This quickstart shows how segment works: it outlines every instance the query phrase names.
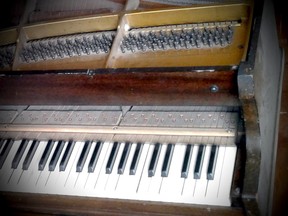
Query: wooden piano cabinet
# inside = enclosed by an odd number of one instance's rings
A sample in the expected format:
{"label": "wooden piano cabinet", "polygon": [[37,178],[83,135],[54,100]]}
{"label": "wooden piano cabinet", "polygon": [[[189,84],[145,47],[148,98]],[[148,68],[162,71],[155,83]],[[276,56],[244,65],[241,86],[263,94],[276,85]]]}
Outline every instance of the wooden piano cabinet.
{"label": "wooden piano cabinet", "polygon": [[106,216],[111,215],[124,216],[135,216],[137,215],[142,216],[146,215],[160,216],[169,215],[186,216],[190,215],[197,216],[209,215],[228,216],[237,216],[244,215],[243,208],[237,207],[201,206],[197,205],[179,204],[155,202],[134,201],[124,200],[77,197],[69,196],[42,195],[15,193],[1,193],[1,211],[5,210],[9,213],[6,215],[19,215],[23,216],[28,215],[85,215],[93,215]]}
{"label": "wooden piano cabinet", "polygon": [[[231,107],[243,105],[243,91],[245,97],[249,88],[240,88],[238,77],[241,63],[254,57],[251,53],[249,46],[254,47],[255,41],[250,46],[250,30],[254,34],[253,28],[256,22],[252,19],[254,15],[254,1],[247,0],[242,3],[220,4],[187,8],[182,7],[174,8],[168,5],[156,4],[151,1],[117,0],[105,1],[120,4],[127,9],[110,16],[112,22],[107,22],[107,14],[77,18],[73,16],[64,21],[67,16],[67,9],[62,11],[63,15],[62,19],[48,21],[59,11],[52,11],[50,17],[45,17],[46,10],[39,11],[36,6],[41,7],[41,2],[27,0],[27,6],[17,29],[18,36],[2,45],[17,43],[13,60],[0,75],[0,105],[112,105],[121,106],[125,105],[182,106],[224,106]],[[145,216],[149,215],[166,216],[210,215],[223,216],[254,215],[258,207],[256,203],[259,167],[248,172],[250,165],[246,170],[249,176],[245,180],[245,199],[238,202],[233,202],[232,206],[227,207],[172,203],[70,196],[24,193],[0,192],[0,215],[20,215],[24,216],[43,215],[110,215]],[[170,26],[199,25],[196,30],[206,23],[213,26],[217,23],[221,25],[225,22],[233,24],[235,28],[232,43],[226,46],[204,47],[204,49],[152,51],[146,53],[123,53],[120,48],[123,37],[136,28],[146,30],[152,27]],[[112,30],[117,32],[110,51],[100,56],[85,55],[81,57],[58,59],[51,59],[37,62],[20,60],[22,48],[30,42],[51,37],[59,37],[74,34],[90,33],[99,30]],[[251,133],[247,133],[247,149],[254,147]],[[257,118],[256,121],[245,122],[249,129],[254,126],[258,126]],[[75,15],[84,13],[79,8],[75,8]],[[249,117],[246,106],[243,118]],[[245,73],[244,79],[252,77]],[[42,26],[35,21],[44,21]],[[65,0],[58,4],[67,5]],[[256,33],[252,38],[258,38],[257,29]],[[256,108],[254,102],[250,107]],[[256,109],[252,114],[258,113]],[[248,153],[247,159],[251,158]],[[246,186],[246,182],[251,183]]]}

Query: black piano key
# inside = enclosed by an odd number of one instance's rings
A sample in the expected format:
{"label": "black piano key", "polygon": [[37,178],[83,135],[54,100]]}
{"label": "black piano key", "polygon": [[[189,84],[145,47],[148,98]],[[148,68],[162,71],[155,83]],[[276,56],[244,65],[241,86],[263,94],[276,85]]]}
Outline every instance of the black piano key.
{"label": "black piano key", "polygon": [[130,170],[129,174],[131,175],[135,175],[136,173],[137,168],[140,157],[142,150],[143,144],[141,143],[137,143],[137,144],[134,155],[133,156],[132,161],[130,166]]}
{"label": "black piano key", "polygon": [[215,145],[212,145],[209,161],[208,165],[207,174],[207,179],[209,180],[213,180],[214,178],[215,171],[216,167],[217,158],[219,146]]}
{"label": "black piano key", "polygon": [[193,150],[193,146],[192,144],[188,144],[186,147],[186,149],[183,162],[182,167],[181,174],[181,178],[187,178],[188,176],[190,164]]}
{"label": "black piano key", "polygon": [[37,140],[33,140],[33,141],[30,147],[26,156],[22,165],[22,169],[24,170],[28,170],[29,167],[31,162],[38,147],[39,143],[39,141]]}
{"label": "black piano key", "polygon": [[200,179],[201,175],[202,166],[204,158],[205,151],[205,147],[204,145],[200,145],[199,147],[197,156],[196,161],[194,172],[194,179]]}
{"label": "black piano key", "polygon": [[114,142],[109,158],[106,166],[106,174],[110,174],[112,172],[114,164],[119,148],[120,144],[118,142]]}
{"label": "black piano key", "polygon": [[22,157],[27,146],[29,141],[25,139],[23,139],[20,144],[20,146],[19,146],[17,151],[13,159],[11,168],[13,169],[17,169],[19,163]]}
{"label": "black piano key", "polygon": [[148,177],[153,177],[155,174],[156,169],[158,162],[159,157],[161,149],[161,145],[160,143],[156,143],[153,151],[151,159],[148,170]]}
{"label": "black piano key", "polygon": [[61,171],[65,171],[67,165],[73,150],[75,143],[74,141],[70,140],[68,143],[64,153],[60,162],[59,166],[59,170]]}
{"label": "black piano key", "polygon": [[0,156],[0,169],[1,169],[10,151],[10,149],[11,149],[14,142],[15,141],[11,139],[7,139],[1,151]]}
{"label": "black piano key", "polygon": [[127,142],[126,142],[122,153],[118,167],[118,174],[123,174],[125,169],[126,164],[128,157],[131,147],[131,143]]}
{"label": "black piano key", "polygon": [[103,145],[103,142],[102,141],[98,141],[96,144],[91,157],[88,167],[88,172],[90,173],[94,172],[98,159],[100,155],[101,150]]}
{"label": "black piano key", "polygon": [[79,158],[77,164],[76,168],[76,172],[82,172],[84,165],[88,155],[89,151],[91,147],[92,142],[90,141],[85,141],[85,143]]}
{"label": "black piano key", "polygon": [[0,150],[1,150],[5,140],[1,138],[0,141]]}
{"label": "black piano key", "polygon": [[55,151],[54,151],[50,161],[49,164],[49,171],[54,171],[58,161],[60,157],[60,155],[64,147],[65,143],[63,140],[59,140],[61,141],[58,141]]}
{"label": "black piano key", "polygon": [[51,152],[55,142],[54,140],[49,140],[45,148],[40,160],[38,165],[38,169],[39,171],[43,171],[46,164],[49,156]]}
{"label": "black piano key", "polygon": [[175,145],[173,144],[168,144],[165,155],[164,160],[162,165],[161,176],[164,177],[168,177],[170,166],[173,154],[174,148]]}

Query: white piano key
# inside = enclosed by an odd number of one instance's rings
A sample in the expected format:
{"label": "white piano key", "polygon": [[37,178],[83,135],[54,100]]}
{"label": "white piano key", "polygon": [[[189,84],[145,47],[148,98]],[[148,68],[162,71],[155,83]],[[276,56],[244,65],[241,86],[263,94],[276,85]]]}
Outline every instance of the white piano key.
{"label": "white piano key", "polygon": [[12,162],[15,155],[21,143],[21,140],[15,140],[8,154],[6,159],[3,164],[3,165],[0,171],[0,182],[1,182],[0,186],[0,190],[4,190],[5,192],[8,188],[7,187],[8,180],[9,180],[11,176],[14,171],[14,169],[12,169]]}
{"label": "white piano key", "polygon": [[[120,194],[123,193],[127,193],[131,192],[132,183],[134,178],[133,179],[134,175],[129,175],[130,171],[130,169],[129,169],[134,155],[136,148],[137,143],[132,143],[131,146],[129,154],[127,159],[126,166],[126,167],[123,173],[119,177],[118,183],[116,189],[116,193]],[[136,190],[134,186],[134,194]]]}
{"label": "white piano key", "polygon": [[181,196],[182,189],[184,182],[185,178],[181,178],[181,170],[184,157],[186,148],[186,145],[180,144],[176,144],[175,146],[170,169],[168,177],[164,178],[163,179],[160,191],[161,196],[163,201],[170,201],[174,199]]}
{"label": "white piano key", "polygon": [[[43,170],[39,173],[39,177],[36,182],[36,190],[43,193],[43,192],[47,192],[47,190],[45,188],[50,176],[51,172],[49,170],[49,163],[57,146],[58,142],[56,141],[54,144],[52,149],[48,157],[48,159],[45,165]],[[48,192],[50,192],[49,190]]]}
{"label": "white piano key", "polygon": [[60,156],[63,154],[63,150],[65,146],[66,142],[63,140],[59,140],[56,147],[55,151],[53,153],[51,160],[49,161],[49,165],[48,167],[49,171],[54,172],[55,168],[56,170],[57,164],[59,165]]}
{"label": "white piano key", "polygon": [[49,140],[46,145],[46,147],[41,158],[39,162],[38,168],[40,171],[44,170],[46,163],[50,163],[48,161],[48,159],[50,155],[50,154],[54,154],[50,151],[52,151],[54,144],[55,146],[55,141],[53,140]]}
{"label": "white piano key", "polygon": [[149,187],[149,196],[153,196],[153,199],[158,200],[159,198],[161,185],[163,177],[161,176],[162,168],[163,163],[167,147],[167,144],[162,144],[162,145],[159,157],[158,162],[156,166],[155,174],[153,177],[149,177],[151,178],[151,181]]}
{"label": "white piano key", "polygon": [[[141,196],[138,195],[140,194],[139,189],[141,182],[141,176],[147,174],[148,164],[149,163],[146,163],[148,156],[150,147],[150,143],[143,143],[143,144],[138,164],[136,171],[137,172],[133,175],[130,174],[130,169],[128,175],[128,168],[126,171],[122,177],[121,175],[117,188],[117,192],[120,194],[122,198],[133,199],[137,199]],[[144,165],[146,164],[146,168],[147,168],[145,171]],[[135,145],[135,149],[136,151],[136,147]],[[132,163],[132,159],[131,157],[131,161]],[[129,162],[128,165],[130,166]]]}
{"label": "white piano key", "polygon": [[46,183],[44,191],[45,191],[52,193],[55,189],[55,185],[57,185],[57,181],[59,177],[60,173],[59,168],[59,166],[61,159],[62,158],[68,143],[69,142],[65,142],[64,146],[61,152],[59,159],[56,164],[55,169],[53,172],[52,170],[48,180],[47,179],[47,183]]}
{"label": "white piano key", "polygon": [[99,174],[96,180],[95,185],[95,191],[97,195],[101,196],[105,195],[105,186],[107,182],[107,180],[109,176],[110,175],[106,173],[106,168],[107,162],[111,153],[112,148],[114,143],[112,142],[108,143],[110,144],[106,143],[108,144],[108,148],[100,170],[99,169]]}
{"label": "white piano key", "polygon": [[118,145],[120,144],[119,148],[118,153],[116,156],[115,162],[111,173],[108,176],[107,183],[106,181],[105,187],[105,191],[107,196],[112,198],[113,197],[118,194],[115,193],[115,192],[120,175],[119,173],[118,175],[118,167],[122,154],[123,150],[125,146],[125,143],[119,143]]}
{"label": "white piano key", "polygon": [[[75,142],[70,156],[68,161],[66,167],[65,171],[60,171],[60,165],[57,167],[56,167],[55,171],[58,172],[58,176],[55,172],[55,176],[57,176],[55,179],[56,181],[55,185],[57,185],[56,187],[54,186],[53,190],[49,190],[52,194],[52,191],[55,190],[55,194],[69,194],[69,187],[66,187],[67,181],[69,180],[73,181],[73,179],[69,179],[69,174],[72,172],[76,172],[76,167],[73,167],[74,164],[75,166],[75,161],[77,161],[77,158],[76,158],[80,153],[78,152],[81,152],[81,147],[83,143],[84,142]],[[60,156],[60,163],[62,159],[69,142],[70,141],[68,141],[63,151],[63,155]],[[53,180],[52,182],[51,180],[51,186],[52,184]],[[50,185],[50,180],[49,183]]]}
{"label": "white piano key", "polygon": [[209,179],[206,193],[207,203],[211,203],[216,202],[218,198],[218,194],[220,182],[221,181],[222,173],[224,173],[224,170],[222,170],[223,166],[223,163],[225,155],[225,146],[219,146],[216,165],[214,179],[212,180],[210,180]]}
{"label": "white piano key", "polygon": [[195,189],[196,179],[194,179],[194,174],[193,176],[196,161],[199,147],[199,145],[197,144],[193,146],[193,150],[190,164],[188,177],[185,179],[184,180],[184,184],[181,192],[182,196],[181,198],[182,202],[187,203],[189,203],[194,200],[194,193]]}
{"label": "white piano key", "polygon": [[211,145],[207,145],[205,151],[202,167],[200,179],[197,179],[196,181],[196,185],[194,193],[194,197],[197,197],[198,201],[198,202],[202,202],[205,203],[205,198],[208,181],[207,178],[207,172],[210,155],[211,149]]}
{"label": "white piano key", "polygon": [[[68,195],[77,195],[74,190],[75,184],[77,181],[79,174],[80,173],[76,172],[77,163],[82,150],[85,142],[83,141],[79,141],[77,142],[76,142],[72,153],[70,159],[64,172],[60,172],[59,180],[57,182],[57,187],[60,187],[57,190],[59,194],[64,193]],[[63,186],[64,184],[64,188]]]}
{"label": "white piano key", "polygon": [[[98,160],[95,169],[93,173],[89,173],[87,181],[85,187],[85,191],[87,196],[97,196],[99,191],[98,188],[96,189],[97,184],[101,174],[101,169],[105,174],[105,169],[106,165],[107,159],[109,156],[111,148],[109,148],[109,146],[111,147],[111,143],[107,141],[105,143],[104,141]],[[104,170],[102,170],[103,168]]]}
{"label": "white piano key", "polygon": [[224,163],[223,161],[222,173],[219,187],[218,196],[219,201],[219,205],[230,205],[230,194],[232,181],[234,170],[235,161],[237,149],[236,146],[226,146],[225,150]]}
{"label": "white piano key", "polygon": [[48,141],[40,141],[40,142],[37,149],[31,162],[28,170],[24,170],[20,180],[18,184],[21,189],[19,192],[37,192],[36,187],[36,183],[38,179],[41,172],[41,171],[38,170],[38,164],[43,153],[45,149],[47,142]]}
{"label": "white piano key", "polygon": [[89,176],[88,167],[91,157],[93,153],[94,147],[95,149],[96,142],[92,142],[92,144],[87,156],[86,160],[83,167],[82,171],[79,173],[77,181],[75,184],[75,193],[80,194],[81,194],[84,189]]}
{"label": "white piano key", "polygon": [[[147,197],[149,194],[149,189],[150,183],[152,178],[148,176],[148,171],[150,163],[152,156],[154,150],[155,144],[148,144],[149,146],[146,158],[145,157],[145,162],[140,174],[140,170],[138,170],[140,175],[139,183],[139,184],[136,191],[137,191],[137,196],[143,199],[143,197]],[[145,145],[147,145],[146,142]],[[138,168],[140,168],[139,166]]]}
{"label": "white piano key", "polygon": [[19,187],[18,182],[19,182],[24,170],[22,169],[22,165],[28,152],[31,145],[33,141],[34,140],[29,140],[24,152],[23,153],[22,157],[20,158],[19,163],[16,169],[14,169],[13,173],[10,178],[7,184],[7,189],[10,191],[16,191],[16,193],[19,189]]}

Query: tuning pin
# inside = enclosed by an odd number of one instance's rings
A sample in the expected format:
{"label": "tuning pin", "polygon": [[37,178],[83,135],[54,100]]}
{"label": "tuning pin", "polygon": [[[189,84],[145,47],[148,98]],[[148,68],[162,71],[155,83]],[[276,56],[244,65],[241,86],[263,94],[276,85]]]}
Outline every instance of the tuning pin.
{"label": "tuning pin", "polygon": [[233,30],[230,24],[228,27],[227,41],[229,45],[230,44],[232,43],[233,32]]}
{"label": "tuning pin", "polygon": [[23,62],[26,61],[24,62],[29,63],[29,58],[27,54],[25,49],[23,49],[19,56],[20,56],[21,61]]}
{"label": "tuning pin", "polygon": [[120,46],[120,48],[122,53],[125,53],[125,47],[122,43]]}

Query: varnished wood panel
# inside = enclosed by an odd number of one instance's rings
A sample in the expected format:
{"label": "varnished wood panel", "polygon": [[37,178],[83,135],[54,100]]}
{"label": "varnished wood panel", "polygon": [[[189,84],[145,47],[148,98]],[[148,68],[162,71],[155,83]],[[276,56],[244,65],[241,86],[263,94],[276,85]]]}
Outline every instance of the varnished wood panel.
{"label": "varnished wood panel", "polygon": [[16,193],[1,193],[2,203],[5,203],[8,211],[13,212],[18,215],[31,213],[31,215],[38,213],[38,214],[59,215],[113,215],[117,216],[128,215],[134,216],[138,215],[140,216],[149,215],[158,216],[169,215],[186,216],[190,215],[197,216],[209,215],[230,216],[238,216],[243,215],[243,209],[238,207],[226,207],[197,205],[179,204],[156,202],[133,201],[125,200],[109,199],[91,198],[67,196],[26,194]]}
{"label": "varnished wood panel", "polygon": [[[237,105],[238,101],[236,79],[236,71],[202,72],[189,72],[185,71],[173,72],[130,72],[104,73],[99,73],[94,75],[82,74],[40,74],[4,76],[0,77],[0,104],[8,104],[51,105],[55,104],[60,105],[161,105]],[[218,92],[211,92],[211,87],[216,84],[219,89]]]}

